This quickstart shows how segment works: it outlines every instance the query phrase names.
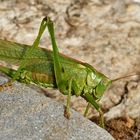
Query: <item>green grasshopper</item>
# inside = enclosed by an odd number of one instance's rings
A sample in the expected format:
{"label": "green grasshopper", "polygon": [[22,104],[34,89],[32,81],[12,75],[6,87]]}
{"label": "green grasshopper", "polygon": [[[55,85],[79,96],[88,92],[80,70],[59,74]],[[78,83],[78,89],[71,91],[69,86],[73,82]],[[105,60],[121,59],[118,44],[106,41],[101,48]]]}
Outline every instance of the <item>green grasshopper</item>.
{"label": "green grasshopper", "polygon": [[[99,112],[100,116],[100,125],[104,128],[104,120],[102,111],[100,106],[98,102],[109,85],[113,82],[124,77],[119,78],[117,79],[111,80],[103,74],[98,71],[90,65],[71,58],[59,53],[55,38],[53,22],[46,16],[42,21],[40,27],[39,32],[32,46],[0,40],[0,60],[19,66],[20,67],[16,70],[0,65],[0,71],[12,77],[12,80],[0,86],[1,91],[5,86],[9,86],[12,82],[16,80],[25,83],[30,83],[38,85],[42,87],[47,87],[58,88],[64,95],[68,95],[67,97],[67,101],[64,114],[65,117],[70,118],[70,104],[71,96],[74,95],[83,97],[88,103],[85,112],[85,117],[88,112],[90,105],[94,106],[95,109]],[[38,47],[41,37],[47,26],[51,39],[53,51],[41,48]]]}

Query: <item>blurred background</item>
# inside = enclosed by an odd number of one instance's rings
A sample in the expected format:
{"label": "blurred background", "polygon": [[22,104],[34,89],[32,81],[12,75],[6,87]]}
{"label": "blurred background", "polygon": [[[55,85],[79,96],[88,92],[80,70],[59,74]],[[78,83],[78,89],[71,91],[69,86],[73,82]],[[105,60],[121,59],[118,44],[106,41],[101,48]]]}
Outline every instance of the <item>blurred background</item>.
{"label": "blurred background", "polygon": [[[43,17],[50,16],[54,22],[57,41],[61,53],[90,64],[98,70],[103,73],[111,79],[126,75],[132,72],[140,71],[140,0],[58,0],[0,0],[0,38],[3,39],[26,44],[32,44],[37,34],[40,23]],[[107,121],[110,122],[108,128],[111,133],[119,136],[119,130],[124,131],[123,129],[118,128],[117,132],[112,132],[112,130],[117,128],[111,128],[114,126],[121,125],[125,127],[126,133],[132,135],[133,138],[140,138],[140,76],[134,76],[129,78],[113,83],[107,91],[100,102]],[[82,114],[87,103],[79,97],[78,98],[72,97],[72,108],[73,108]],[[44,89],[45,92],[51,97],[61,102],[65,102],[65,97],[59,91]],[[46,31],[39,46],[51,49],[51,43],[47,32]],[[98,113],[92,108],[88,116],[91,120],[98,117]],[[123,135],[122,139],[125,138],[125,133]]]}

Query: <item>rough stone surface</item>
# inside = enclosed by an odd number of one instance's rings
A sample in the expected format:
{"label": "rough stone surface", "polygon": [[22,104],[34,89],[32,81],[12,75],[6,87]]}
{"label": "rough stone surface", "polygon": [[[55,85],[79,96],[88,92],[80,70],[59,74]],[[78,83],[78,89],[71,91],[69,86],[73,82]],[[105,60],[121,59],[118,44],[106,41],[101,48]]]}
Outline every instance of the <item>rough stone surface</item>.
{"label": "rough stone surface", "polygon": [[[126,74],[140,70],[140,4],[140,0],[70,0],[11,0],[0,0],[0,13],[1,17],[0,21],[0,38],[28,44],[32,44],[33,40],[34,40],[41,21],[44,16],[49,16],[53,19],[55,23],[56,35],[59,46],[60,51],[67,55],[86,62],[91,64],[97,69],[112,79]],[[139,77],[133,78],[132,77],[126,80],[120,81],[113,84],[106,92],[104,96],[101,101],[102,107],[106,112],[105,117],[109,119],[119,116],[129,116],[135,119],[140,117],[140,91],[139,89],[140,81]],[[72,107],[78,111],[82,112],[86,105],[86,102],[80,98],[72,98]],[[51,44],[46,32],[41,42],[41,46],[51,48]],[[65,97],[55,91],[51,91],[53,94],[52,98],[56,98],[58,100],[64,100]],[[96,114],[95,111],[91,110],[90,117]],[[134,84],[135,85],[130,88],[129,86]]]}
{"label": "rough stone surface", "polygon": [[[63,115],[64,110],[64,106],[61,104],[47,97],[43,94],[41,94],[30,88],[25,85],[18,83],[14,83],[14,85],[9,89],[2,92],[0,92],[0,140],[56,140],[113,140],[113,137],[106,131],[76,112],[72,110],[71,113],[72,111],[71,119],[67,120]],[[5,81],[7,81],[7,79],[1,76],[0,77],[0,84],[1,84]]]}

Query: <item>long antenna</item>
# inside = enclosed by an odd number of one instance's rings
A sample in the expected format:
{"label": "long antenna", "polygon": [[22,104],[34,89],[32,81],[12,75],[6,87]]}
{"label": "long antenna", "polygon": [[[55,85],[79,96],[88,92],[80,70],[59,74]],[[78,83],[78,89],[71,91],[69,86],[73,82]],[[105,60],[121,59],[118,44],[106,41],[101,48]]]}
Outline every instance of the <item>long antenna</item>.
{"label": "long antenna", "polygon": [[127,75],[114,79],[111,81],[113,82],[123,79],[133,76],[140,76],[140,72],[134,72],[136,73],[131,73]]}

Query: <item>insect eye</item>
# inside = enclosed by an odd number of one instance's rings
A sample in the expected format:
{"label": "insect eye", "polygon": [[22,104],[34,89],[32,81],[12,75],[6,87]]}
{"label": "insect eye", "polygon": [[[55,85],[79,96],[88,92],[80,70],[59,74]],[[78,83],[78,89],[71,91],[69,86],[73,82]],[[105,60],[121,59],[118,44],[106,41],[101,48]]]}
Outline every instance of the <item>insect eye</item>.
{"label": "insect eye", "polygon": [[102,85],[105,85],[109,82],[105,79],[103,79],[101,82]]}
{"label": "insect eye", "polygon": [[108,79],[103,79],[101,82],[101,84],[105,86],[109,85],[110,82],[112,82]]}

